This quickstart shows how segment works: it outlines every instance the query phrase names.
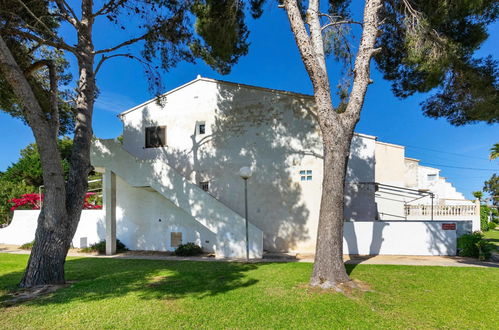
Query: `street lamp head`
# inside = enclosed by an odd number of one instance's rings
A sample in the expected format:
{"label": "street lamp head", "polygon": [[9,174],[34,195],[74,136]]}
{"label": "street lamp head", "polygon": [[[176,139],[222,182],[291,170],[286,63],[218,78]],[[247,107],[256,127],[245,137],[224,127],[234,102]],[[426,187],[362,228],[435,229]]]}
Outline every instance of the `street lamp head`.
{"label": "street lamp head", "polygon": [[245,167],[247,166],[243,167],[239,170],[239,174],[241,178],[245,180],[249,179],[252,175],[252,171],[250,167]]}

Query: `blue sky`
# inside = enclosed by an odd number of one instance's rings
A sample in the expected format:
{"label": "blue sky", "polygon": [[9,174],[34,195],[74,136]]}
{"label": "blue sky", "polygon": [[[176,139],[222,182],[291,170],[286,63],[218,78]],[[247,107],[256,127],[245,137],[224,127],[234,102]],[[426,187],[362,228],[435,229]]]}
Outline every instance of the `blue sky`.
{"label": "blue sky", "polygon": [[[420,159],[423,164],[431,164],[442,169],[441,175],[447,177],[459,191],[471,199],[471,191],[481,190],[484,181],[495,172],[499,172],[499,161],[492,162],[488,160],[489,150],[493,143],[499,142],[499,130],[497,125],[474,124],[461,127],[452,126],[444,119],[435,120],[423,116],[419,103],[429,96],[420,94],[401,101],[392,95],[389,83],[384,81],[374,65],[372,74],[374,82],[369,88],[361,118],[356,131],[377,136],[379,140],[407,146],[406,156]],[[221,76],[201,62],[195,64],[183,63],[163,74],[166,91],[193,79],[198,75],[254,85],[311,94],[312,87],[297,50],[284,11],[268,4],[266,14],[259,20],[248,19],[251,43],[249,54],[240,60],[229,75]],[[112,138],[121,134],[122,125],[116,116],[119,112],[153,97],[149,91],[142,67],[133,61],[118,58],[108,62],[99,72],[98,83],[101,93],[96,103],[93,126],[95,135],[100,138]],[[19,151],[34,140],[31,130],[20,121],[0,112],[0,129],[3,137],[0,141],[0,172],[19,158]],[[124,32],[102,23],[95,27],[96,49],[109,46],[137,33],[133,29]],[[499,23],[495,22],[490,28],[490,38],[482,47],[478,55],[494,54],[499,42]],[[333,84],[340,68],[331,60],[328,65]],[[73,34],[63,31],[66,37],[71,38]],[[465,169],[453,167],[473,168]]]}

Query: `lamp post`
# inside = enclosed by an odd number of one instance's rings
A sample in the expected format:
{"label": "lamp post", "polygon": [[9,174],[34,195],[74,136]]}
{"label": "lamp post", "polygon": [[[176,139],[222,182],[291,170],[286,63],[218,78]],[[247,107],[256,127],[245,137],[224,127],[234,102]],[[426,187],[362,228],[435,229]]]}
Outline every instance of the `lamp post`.
{"label": "lamp post", "polygon": [[248,213],[247,192],[247,180],[251,177],[252,173],[251,168],[247,167],[242,167],[239,171],[239,173],[240,177],[244,180],[245,200],[245,224],[246,246],[246,260],[249,261],[249,243],[248,222]]}

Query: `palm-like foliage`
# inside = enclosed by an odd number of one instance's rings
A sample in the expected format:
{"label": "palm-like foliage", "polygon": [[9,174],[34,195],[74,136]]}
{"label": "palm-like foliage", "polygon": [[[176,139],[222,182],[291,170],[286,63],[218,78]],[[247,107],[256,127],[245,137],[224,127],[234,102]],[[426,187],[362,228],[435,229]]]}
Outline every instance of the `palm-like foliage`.
{"label": "palm-like foliage", "polygon": [[497,143],[493,145],[493,146],[490,150],[490,159],[493,160],[499,158],[499,143]]}

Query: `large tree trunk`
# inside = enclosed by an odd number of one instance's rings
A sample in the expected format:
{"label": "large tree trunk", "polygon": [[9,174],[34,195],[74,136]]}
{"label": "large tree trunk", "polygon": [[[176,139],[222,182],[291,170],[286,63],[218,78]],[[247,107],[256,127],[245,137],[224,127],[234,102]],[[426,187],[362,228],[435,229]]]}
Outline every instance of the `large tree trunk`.
{"label": "large tree trunk", "polygon": [[88,187],[88,175],[91,169],[90,160],[90,150],[92,135],[92,115],[96,91],[94,68],[94,51],[92,41],[92,0],[82,0],[82,19],[78,26],[78,43],[75,53],[77,57],[79,70],[79,78],[77,91],[75,129],[68,182],[65,183],[61,160],[57,145],[58,131],[57,84],[51,70],[51,91],[52,103],[50,116],[41,106],[25,74],[13,57],[7,45],[0,35],[0,66],[19,99],[28,122],[33,131],[40,155],[45,189],[43,206],[39,216],[34,245],[23,277],[20,283],[20,287],[31,287],[40,285],[65,283],[64,268],[65,260],[80,219],[85,194]]}
{"label": "large tree trunk", "polygon": [[[70,240],[67,240],[67,222],[64,175],[60,156],[57,145],[58,127],[58,113],[52,113],[49,117],[39,103],[28,80],[23,71],[16,62],[4,40],[0,36],[0,66],[11,86],[22,103],[22,107],[26,118],[33,131],[40,155],[45,187],[45,194],[44,203],[39,217],[34,246],[28,263],[27,270],[20,284],[23,287],[53,283],[64,283],[64,262]],[[58,111],[55,105],[53,111]]]}
{"label": "large tree trunk", "polygon": [[[92,134],[91,123],[91,114],[93,107],[93,100],[95,93],[95,82],[92,69],[93,61],[89,64],[85,61],[80,61],[80,80],[77,101],[77,115],[68,181],[66,185],[63,179],[61,184],[51,190],[54,175],[44,175],[51,172],[44,163],[42,155],[54,155],[40,150],[44,177],[45,191],[43,207],[41,211],[35,236],[35,241],[25,273],[20,283],[20,287],[30,287],[48,284],[59,284],[65,282],[64,270],[65,260],[80,219],[85,195],[88,188],[88,175],[91,169],[90,160],[90,150]],[[37,138],[37,146],[43,144]],[[60,165],[60,158],[56,148],[57,155]],[[60,172],[63,178],[63,172],[61,167]],[[53,139],[57,142],[57,136]]]}
{"label": "large tree trunk", "polygon": [[323,288],[330,288],[335,286],[339,283],[348,282],[350,279],[344,266],[343,257],[343,235],[344,213],[344,187],[349,151],[353,132],[348,132],[339,122],[335,122],[332,126],[322,131],[324,148],[322,196],[321,201],[314,267],[310,282],[311,286],[319,286]]}
{"label": "large tree trunk", "polygon": [[[30,287],[40,285],[65,283],[64,266],[66,257],[79,222],[86,192],[88,188],[88,176],[91,170],[90,157],[90,151],[92,135],[92,115],[96,91],[96,87],[94,71],[94,57],[91,31],[93,23],[92,12],[92,0],[83,0],[82,5],[82,19],[78,34],[77,56],[79,72],[79,77],[77,90],[75,128],[68,181],[65,186],[63,181],[63,189],[47,189],[52,180],[44,167],[44,183],[46,187],[44,206],[39,218],[35,241],[25,273],[20,285],[22,287]],[[43,157],[44,153],[40,150],[43,165]],[[53,138],[57,143],[57,135]]]}
{"label": "large tree trunk", "polygon": [[305,22],[301,14],[297,0],[283,0],[294,36],[304,64],[313,85],[317,112],[318,123],[322,133],[324,157],[323,182],[314,268],[310,282],[311,286],[319,286],[325,288],[337,287],[338,284],[350,281],[343,262],[344,191],[345,180],[350,146],[356,124],[359,120],[367,88],[370,83],[370,61],[375,51],[374,47],[379,23],[377,12],[381,5],[382,0],[366,0],[365,4],[362,36],[355,62],[353,83],[346,109],[343,113],[336,112],[332,103],[330,86],[326,66],[320,12],[319,0],[310,0]]}

